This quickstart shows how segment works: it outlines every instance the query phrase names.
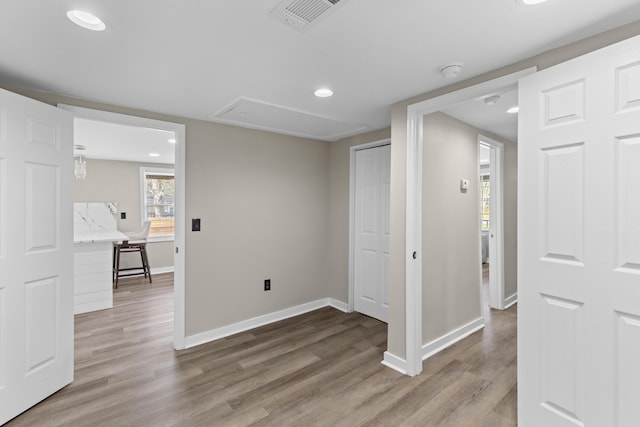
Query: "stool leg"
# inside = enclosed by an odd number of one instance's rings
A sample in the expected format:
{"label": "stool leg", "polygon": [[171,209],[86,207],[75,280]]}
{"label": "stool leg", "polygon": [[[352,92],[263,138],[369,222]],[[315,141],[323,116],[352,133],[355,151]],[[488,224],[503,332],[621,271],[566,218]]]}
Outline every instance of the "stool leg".
{"label": "stool leg", "polygon": [[119,272],[120,260],[120,250],[121,248],[119,244],[116,246],[115,265],[115,289],[119,288],[118,287]]}
{"label": "stool leg", "polygon": [[144,275],[145,278],[147,278],[147,271],[145,259],[145,248],[144,246],[140,246],[139,248],[139,252],[141,257],[142,268]]}
{"label": "stool leg", "polygon": [[152,283],[152,279],[146,251],[146,245],[141,246],[141,255],[143,259],[143,266],[145,273],[145,277],[146,279],[148,273],[149,282]]}
{"label": "stool leg", "polygon": [[112,283],[115,283],[115,274],[116,276],[115,269],[115,263],[116,251],[116,247],[117,243],[114,243],[113,245],[112,264]]}

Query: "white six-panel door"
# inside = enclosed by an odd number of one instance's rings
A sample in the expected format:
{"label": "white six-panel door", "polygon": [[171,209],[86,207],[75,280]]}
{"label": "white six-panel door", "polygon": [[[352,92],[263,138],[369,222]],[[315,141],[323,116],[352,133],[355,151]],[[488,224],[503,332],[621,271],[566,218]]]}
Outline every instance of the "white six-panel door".
{"label": "white six-panel door", "polygon": [[386,322],[388,305],[387,294],[390,226],[389,219],[390,163],[390,144],[378,147],[356,150],[355,172],[355,208],[354,279],[354,310]]}
{"label": "white six-panel door", "polygon": [[522,427],[556,426],[631,427],[640,425],[640,38],[636,37],[524,78],[520,83],[519,162],[519,212],[518,425]]}
{"label": "white six-panel door", "polygon": [[73,242],[72,181],[73,177],[72,120],[70,113],[0,89],[0,424],[9,420],[72,381],[73,375]]}

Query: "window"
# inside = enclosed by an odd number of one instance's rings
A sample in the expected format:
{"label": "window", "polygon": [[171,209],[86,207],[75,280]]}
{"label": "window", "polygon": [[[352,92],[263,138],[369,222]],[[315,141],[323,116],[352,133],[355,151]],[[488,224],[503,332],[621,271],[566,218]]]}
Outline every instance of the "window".
{"label": "window", "polygon": [[490,226],[490,180],[489,175],[482,175],[481,178],[481,224],[482,230],[489,230]]}
{"label": "window", "polygon": [[149,237],[173,237],[174,233],[175,202],[175,182],[173,169],[145,168],[141,168],[142,221],[150,221],[150,228]]}

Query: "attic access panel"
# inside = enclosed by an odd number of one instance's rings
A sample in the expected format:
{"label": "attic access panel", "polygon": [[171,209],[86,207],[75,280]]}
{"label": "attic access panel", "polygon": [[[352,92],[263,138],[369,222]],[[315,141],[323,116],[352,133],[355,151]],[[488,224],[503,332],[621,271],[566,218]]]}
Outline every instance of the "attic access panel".
{"label": "attic access panel", "polygon": [[367,130],[367,126],[355,123],[348,123],[276,105],[242,97],[223,109],[212,117],[214,121],[231,124],[238,126],[315,139],[331,141],[356,134]]}

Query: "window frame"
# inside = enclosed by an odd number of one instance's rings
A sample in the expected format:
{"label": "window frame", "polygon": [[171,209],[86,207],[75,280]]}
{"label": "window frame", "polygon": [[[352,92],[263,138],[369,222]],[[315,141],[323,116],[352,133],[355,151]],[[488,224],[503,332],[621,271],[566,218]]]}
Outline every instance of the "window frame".
{"label": "window frame", "polygon": [[[147,175],[164,175],[173,177],[175,183],[175,169],[171,168],[164,168],[141,166],[140,171],[140,228],[146,219],[147,206],[146,201],[146,185]],[[174,241],[175,237],[175,215],[174,217],[174,233],[172,234],[152,236],[150,235],[146,240],[150,242]],[[175,211],[175,193],[174,195],[174,213]]]}

